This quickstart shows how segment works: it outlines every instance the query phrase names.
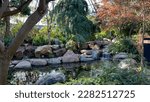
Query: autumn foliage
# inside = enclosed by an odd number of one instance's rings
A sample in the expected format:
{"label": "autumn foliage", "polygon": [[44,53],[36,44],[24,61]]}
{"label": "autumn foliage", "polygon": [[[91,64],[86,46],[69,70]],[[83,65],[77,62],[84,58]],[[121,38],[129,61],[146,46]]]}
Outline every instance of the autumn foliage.
{"label": "autumn foliage", "polygon": [[118,29],[122,29],[123,26],[128,24],[129,23],[134,24],[132,25],[137,25],[141,23],[143,20],[144,17],[144,21],[150,21],[150,0],[102,0],[102,4],[100,5],[99,6],[98,10],[97,15],[102,24],[102,27],[106,27],[106,28],[114,26],[120,28]]}

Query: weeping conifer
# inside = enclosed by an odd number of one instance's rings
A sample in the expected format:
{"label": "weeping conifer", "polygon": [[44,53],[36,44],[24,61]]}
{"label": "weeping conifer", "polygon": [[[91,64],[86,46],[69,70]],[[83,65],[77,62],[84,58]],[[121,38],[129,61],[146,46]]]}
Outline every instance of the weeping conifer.
{"label": "weeping conifer", "polygon": [[86,17],[88,14],[88,5],[86,1],[84,0],[59,0],[59,1],[55,7],[54,11],[55,19],[57,23],[57,24],[59,27],[64,33],[64,34],[68,35],[70,34],[74,34],[76,38],[76,40],[80,42],[83,41],[90,39],[89,36],[95,32],[95,26],[92,21],[91,21]]}

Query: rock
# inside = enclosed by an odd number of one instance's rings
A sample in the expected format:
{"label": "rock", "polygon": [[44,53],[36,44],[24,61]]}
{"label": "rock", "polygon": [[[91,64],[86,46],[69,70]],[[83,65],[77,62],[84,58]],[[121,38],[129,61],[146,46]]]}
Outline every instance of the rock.
{"label": "rock", "polygon": [[80,50],[81,54],[91,55],[92,54],[92,50],[81,50],[81,52]]}
{"label": "rock", "polygon": [[36,66],[46,66],[47,64],[47,60],[45,59],[30,59],[31,65]]}
{"label": "rock", "polygon": [[88,49],[89,47],[88,43],[83,43],[85,44],[82,44],[80,49]]}
{"label": "rock", "polygon": [[92,55],[88,55],[82,54],[80,56],[80,61],[82,62],[91,61],[95,60],[92,58]]}
{"label": "rock", "polygon": [[52,54],[52,52],[51,45],[45,45],[43,46],[39,46],[35,51],[35,57],[39,57],[43,55],[49,56],[48,55]]}
{"label": "rock", "polygon": [[56,45],[60,45],[61,43],[59,39],[54,39],[54,44]]}
{"label": "rock", "polygon": [[35,84],[38,85],[49,85],[54,84],[58,82],[65,82],[66,79],[64,74],[60,72],[52,71],[51,73],[45,76],[40,77],[36,82]]}
{"label": "rock", "polygon": [[137,63],[134,59],[128,58],[129,59],[125,59],[121,61],[118,65],[119,68],[124,69],[137,69]]}
{"label": "rock", "polygon": [[15,59],[19,59],[19,60],[23,58],[24,56],[25,47],[22,47],[22,46],[18,48],[15,54]]}
{"label": "rock", "polygon": [[63,48],[66,46],[64,44],[60,44],[60,47]]}
{"label": "rock", "polygon": [[58,50],[59,49],[59,45],[51,45],[52,50]]}
{"label": "rock", "polygon": [[114,54],[113,60],[119,60],[128,58],[128,54],[124,52],[121,52],[119,53],[115,55]]}
{"label": "rock", "polygon": [[47,60],[48,64],[60,64],[62,59],[63,58],[59,57],[57,58],[51,58]]}
{"label": "rock", "polygon": [[64,48],[59,49],[52,52],[57,56],[57,57],[62,56],[66,53],[66,49]]}
{"label": "rock", "polygon": [[31,63],[28,61],[22,61],[18,63],[14,68],[20,68],[24,69],[27,68],[31,68]]}
{"label": "rock", "polygon": [[14,68],[15,65],[11,64],[10,63],[9,68]]}
{"label": "rock", "polygon": [[64,56],[62,58],[62,62],[65,63],[75,62],[79,62],[79,55],[74,53],[73,51],[69,50],[64,54]]}
{"label": "rock", "polygon": [[100,57],[102,54],[100,50],[92,50],[92,58],[96,60],[100,59]]}
{"label": "rock", "polygon": [[34,52],[36,48],[35,46],[29,45],[25,47],[24,55],[28,57],[29,58],[35,57],[34,56]]}
{"label": "rock", "polygon": [[21,61],[19,60],[15,60],[11,61],[11,64],[16,65]]}

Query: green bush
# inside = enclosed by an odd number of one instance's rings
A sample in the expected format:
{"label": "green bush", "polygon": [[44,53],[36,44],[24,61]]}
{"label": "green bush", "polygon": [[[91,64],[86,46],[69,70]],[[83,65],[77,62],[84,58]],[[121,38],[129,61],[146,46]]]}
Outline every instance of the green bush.
{"label": "green bush", "polygon": [[34,45],[43,45],[48,44],[48,39],[47,35],[41,34],[36,34],[32,39],[33,46]]}
{"label": "green bush", "polygon": [[95,34],[95,38],[99,40],[104,39],[102,38],[107,38],[112,39],[117,36],[119,36],[119,34],[118,30],[114,29],[109,29],[111,30],[104,30],[100,32]]}
{"label": "green bush", "polygon": [[113,43],[111,43],[113,44],[109,46],[109,52],[111,52],[113,54],[120,52],[125,52],[134,54],[138,54],[138,52],[135,46],[131,40],[130,38],[119,38]]}

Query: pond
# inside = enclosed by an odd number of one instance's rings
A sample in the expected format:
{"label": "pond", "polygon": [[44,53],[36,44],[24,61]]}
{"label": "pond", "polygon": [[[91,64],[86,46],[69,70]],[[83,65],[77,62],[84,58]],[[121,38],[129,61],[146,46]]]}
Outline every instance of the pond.
{"label": "pond", "polygon": [[60,72],[64,74],[66,79],[65,82],[68,82],[70,78],[71,79],[76,79],[84,77],[86,78],[97,77],[101,72],[102,74],[102,69],[100,69],[100,66],[108,66],[110,69],[110,65],[111,66],[113,62],[112,61],[108,61],[104,60],[105,61],[99,60],[95,61],[94,61],[86,63],[71,63],[65,64],[53,65],[45,67],[32,68],[29,70],[22,70],[16,69],[18,70],[10,70],[9,73],[9,84],[20,85],[30,85],[35,84],[35,83],[40,77],[45,76],[51,73],[52,72]]}

